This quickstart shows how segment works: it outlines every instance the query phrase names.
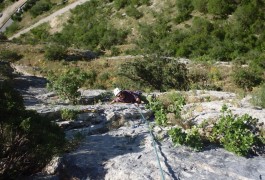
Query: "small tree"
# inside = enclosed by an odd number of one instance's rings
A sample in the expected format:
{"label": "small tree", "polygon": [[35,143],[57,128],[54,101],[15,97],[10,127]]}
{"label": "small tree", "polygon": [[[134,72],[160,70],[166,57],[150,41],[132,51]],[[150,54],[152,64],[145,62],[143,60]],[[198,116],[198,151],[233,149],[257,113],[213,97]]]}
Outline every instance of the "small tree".
{"label": "small tree", "polygon": [[235,83],[238,87],[242,88],[247,91],[251,91],[253,87],[257,86],[262,82],[262,78],[260,77],[254,72],[249,69],[240,68],[236,70],[233,75],[233,79]]}
{"label": "small tree", "polygon": [[85,72],[83,72],[78,68],[75,68],[67,70],[66,71],[59,75],[55,75],[54,73],[50,73],[48,76],[49,83],[47,84],[48,88],[48,89],[53,90],[63,99],[67,99],[70,100],[71,103],[75,104],[77,100],[77,98],[79,98],[81,94],[78,91],[79,88],[83,85],[85,81],[88,76]]}
{"label": "small tree", "polygon": [[53,45],[46,46],[45,49],[45,53],[44,55],[47,60],[60,60],[64,58],[66,54],[66,47],[61,45],[55,44],[51,44]]}
{"label": "small tree", "polygon": [[189,84],[188,77],[188,71],[185,64],[180,63],[176,60],[172,60],[163,58],[158,56],[152,56],[148,57],[145,57],[145,59],[139,59],[133,62],[124,63],[121,67],[120,74],[134,81],[141,83],[141,84],[150,86],[150,87],[158,90],[163,91],[170,88],[175,88],[180,90],[187,89]]}

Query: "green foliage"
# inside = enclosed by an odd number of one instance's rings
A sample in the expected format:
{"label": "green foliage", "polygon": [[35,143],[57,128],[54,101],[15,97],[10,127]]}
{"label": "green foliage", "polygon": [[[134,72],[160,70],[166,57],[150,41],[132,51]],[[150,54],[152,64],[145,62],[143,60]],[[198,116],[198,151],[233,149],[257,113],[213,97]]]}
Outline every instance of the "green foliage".
{"label": "green foliage", "polygon": [[168,131],[168,133],[170,136],[172,140],[173,144],[178,145],[186,145],[191,147],[195,149],[196,150],[201,150],[203,147],[203,143],[198,130],[194,125],[187,133],[182,131],[182,129],[180,128],[172,128],[172,129]]}
{"label": "green foliage", "polygon": [[114,7],[118,10],[119,10],[126,7],[130,6],[133,7],[131,6],[136,6],[138,7],[145,4],[146,5],[150,5],[150,0],[114,0]]}
{"label": "green foliage", "polygon": [[0,33],[0,41],[5,41],[9,39],[1,32]]}
{"label": "green foliage", "polygon": [[128,3],[128,1],[126,0],[114,0],[114,7],[118,10],[119,10],[125,7]]}
{"label": "green foliage", "polygon": [[71,103],[76,104],[77,100],[77,98],[79,98],[81,94],[78,91],[78,90],[84,83],[87,77],[88,77],[86,73],[82,72],[79,68],[72,68],[74,69],[69,69],[59,75],[55,75],[54,73],[50,72],[50,74],[48,76],[49,84],[48,82],[47,87],[51,90],[55,91],[62,99],[66,99],[70,100]]}
{"label": "green foliage", "polygon": [[249,69],[241,68],[237,68],[239,69],[236,69],[233,75],[233,79],[235,83],[238,87],[245,89],[243,90],[247,90],[251,91],[253,87],[257,86],[262,82],[262,78],[254,72]]}
{"label": "green foliage", "polygon": [[192,2],[191,4],[192,0],[177,0],[176,3],[176,4],[178,11],[177,22],[181,22],[190,18],[191,17],[190,13],[191,13],[193,9]]}
{"label": "green foliage", "polygon": [[246,28],[249,28],[250,25],[254,23],[257,18],[258,18],[260,14],[259,13],[259,8],[253,2],[249,2],[251,3],[243,4],[237,8],[234,14],[237,21],[240,25]]}
{"label": "green foliage", "polygon": [[29,11],[30,13],[34,18],[43,13],[50,10],[52,7],[52,5],[50,1],[48,0],[40,0],[42,1],[38,1]]}
{"label": "green foliage", "polygon": [[161,125],[164,126],[166,125],[168,121],[166,115],[166,111],[162,108],[160,109],[156,111],[155,110],[154,116],[155,114],[155,121],[157,125]]}
{"label": "green foliage", "polygon": [[168,97],[170,101],[169,103],[170,103],[167,107],[168,112],[173,113],[174,113],[175,117],[175,118],[180,119],[181,117],[181,111],[184,106],[185,104],[186,106],[186,102],[184,97],[179,93],[170,93],[168,96]]}
{"label": "green foliage", "polygon": [[186,130],[186,132],[183,132],[182,128],[177,127],[172,129],[168,131],[173,143],[176,145],[186,145],[192,147],[197,150],[201,150],[205,143],[213,142],[217,144],[221,144],[226,150],[236,153],[234,154],[245,156],[249,154],[250,152],[255,153],[254,151],[260,146],[264,146],[264,131],[260,126],[262,125],[258,123],[258,119],[253,118],[246,114],[242,116],[233,115],[225,104],[222,108],[222,115],[218,121],[214,124],[210,131],[205,132],[206,131],[205,127],[209,126],[209,123],[205,121],[197,127],[194,126],[190,129]]}
{"label": "green foliage", "polygon": [[180,119],[181,117],[181,111],[183,107],[185,104],[185,100],[183,96],[181,94],[172,92],[174,93],[170,93],[165,96],[157,98],[153,97],[148,97],[148,103],[146,106],[146,108],[150,109],[154,112],[156,124],[164,126],[168,124],[168,121],[167,114],[172,113],[174,114],[174,118],[176,119]]}
{"label": "green foliage", "polygon": [[103,8],[104,2],[92,0],[80,6],[79,6],[72,11],[72,15],[70,19],[68,24],[64,26],[63,30],[59,33],[57,33],[51,37],[51,41],[67,46],[73,46],[79,48],[89,49],[96,52],[100,53],[104,53],[106,49],[111,49],[111,47],[124,43],[126,36],[127,38],[128,31],[125,29],[116,29],[110,24],[108,19],[111,14],[111,7],[108,6]]}
{"label": "green foliage", "polygon": [[[31,33],[32,34],[27,34],[25,38],[26,38],[26,43],[35,44],[48,41],[48,40],[50,36],[50,32],[49,34],[48,29],[51,27],[46,23],[43,24],[38,26],[30,31]],[[51,45],[51,47],[47,46],[46,49],[53,48],[55,48],[55,46],[59,46],[60,48],[60,45]],[[27,35],[29,36],[27,40]],[[60,53],[59,51],[58,53]]]}
{"label": "green foliage", "polygon": [[0,128],[0,160],[1,164],[0,169],[0,179],[18,179],[22,175],[29,175],[41,170],[51,159],[53,155],[59,153],[62,149],[65,143],[63,131],[49,119],[39,115],[34,111],[26,111],[24,106],[22,97],[8,84],[1,82],[0,89],[0,111],[1,115]]}
{"label": "green foliage", "polygon": [[208,0],[207,6],[208,12],[213,14],[215,15],[224,16],[228,15],[231,11],[230,10],[230,5],[228,0]]}
{"label": "green foliage", "polygon": [[63,120],[73,120],[77,117],[78,113],[78,111],[69,109],[63,109],[60,111],[61,117]]}
{"label": "green foliage", "polygon": [[143,59],[138,59],[132,62],[128,62],[121,65],[121,68],[119,74],[126,77],[131,80],[161,91],[164,91],[168,89],[173,88],[181,90],[188,89],[187,69],[185,65],[175,60],[166,59],[158,56],[150,56]]}
{"label": "green foliage", "polygon": [[203,18],[199,17],[195,17],[193,20],[192,27],[192,31],[194,31],[194,33],[206,33],[206,34],[211,32],[213,30],[213,26],[211,22]]}
{"label": "green foliage", "polygon": [[20,29],[20,27],[18,23],[19,22],[14,21],[8,28],[7,26],[5,33],[7,36],[12,34],[18,30]]}
{"label": "green foliage", "polygon": [[4,84],[4,82],[1,82],[2,81],[9,81],[7,82],[11,81],[14,74],[13,73],[13,69],[14,68],[10,67],[10,63],[8,62],[0,61],[0,85],[2,86],[6,86],[2,84]]}
{"label": "green foliage", "polygon": [[52,44],[45,47],[45,53],[44,55],[47,60],[61,60],[65,58],[66,54],[66,49],[68,49],[64,46],[56,44]]}
{"label": "green foliage", "polygon": [[224,146],[224,148],[239,155],[243,155],[244,156],[248,154],[253,146],[258,143],[258,138],[260,131],[257,127],[258,126],[257,121],[258,123],[258,119],[253,118],[250,116],[246,114],[240,117],[237,116],[232,114],[230,110],[227,110],[227,107],[223,107],[223,111],[222,109],[223,114],[219,120],[214,126],[212,130],[211,141],[220,143],[220,144]]}
{"label": "green foliage", "polygon": [[22,55],[20,55],[16,52],[8,50],[2,50],[0,53],[0,60],[9,61],[7,62],[12,62],[20,60],[22,57]]}
{"label": "green foliage", "polygon": [[192,4],[195,10],[199,10],[198,11],[203,13],[207,13],[207,0],[192,0]]}
{"label": "green foliage", "polygon": [[178,128],[173,128],[168,131],[168,133],[170,136],[172,140],[173,144],[178,145],[184,145],[185,143],[187,134],[184,132],[183,132],[182,128],[180,128],[176,127]]}
{"label": "green foliage", "polygon": [[126,14],[130,17],[135,17],[133,18],[138,19],[142,17],[143,15],[144,14],[139,11],[138,10],[138,9],[133,6],[130,6],[126,8]]}
{"label": "green foliage", "polygon": [[154,112],[156,124],[165,126],[167,124],[166,109],[162,102],[160,101],[156,98],[150,96],[149,98],[148,96],[148,100],[149,102],[146,106],[147,108],[152,110]]}
{"label": "green foliage", "polygon": [[263,108],[265,108],[265,84],[262,84],[259,88],[254,91],[252,95],[252,103],[257,106],[259,106]]}

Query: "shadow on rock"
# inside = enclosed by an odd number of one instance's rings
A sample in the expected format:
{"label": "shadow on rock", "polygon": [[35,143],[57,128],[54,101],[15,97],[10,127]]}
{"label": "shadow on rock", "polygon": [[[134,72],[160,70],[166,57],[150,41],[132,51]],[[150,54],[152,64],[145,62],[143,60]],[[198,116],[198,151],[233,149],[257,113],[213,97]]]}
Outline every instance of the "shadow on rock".
{"label": "shadow on rock", "polygon": [[135,153],[141,151],[140,144],[143,139],[144,139],[144,135],[139,135],[134,137],[128,136],[114,136],[107,134],[99,135],[88,136],[82,145],[75,151],[65,155],[62,159],[61,169],[59,167],[59,178],[62,179],[78,178],[79,179],[88,179],[99,180],[104,179],[106,172],[104,165],[108,160],[113,158],[117,156],[123,155],[129,153]]}
{"label": "shadow on rock", "polygon": [[47,80],[45,78],[33,76],[19,76],[15,78],[14,79],[14,84],[16,88],[16,89],[21,90],[28,90],[30,88],[45,88],[47,83]]}

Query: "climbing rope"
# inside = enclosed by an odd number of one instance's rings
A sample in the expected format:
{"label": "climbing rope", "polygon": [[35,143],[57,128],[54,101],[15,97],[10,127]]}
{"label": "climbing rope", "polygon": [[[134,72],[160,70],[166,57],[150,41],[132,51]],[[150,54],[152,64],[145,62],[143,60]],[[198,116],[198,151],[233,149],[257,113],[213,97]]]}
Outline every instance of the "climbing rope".
{"label": "climbing rope", "polygon": [[149,131],[149,132],[152,138],[152,145],[153,145],[156,156],[158,163],[161,174],[161,179],[164,180],[165,180],[164,174],[161,166],[160,160],[158,154],[157,149],[155,145],[156,141],[155,143],[155,139],[152,132],[151,128],[149,128],[149,123],[145,118],[143,115],[141,110],[138,106],[137,104],[136,106],[142,118],[146,125],[147,123]]}

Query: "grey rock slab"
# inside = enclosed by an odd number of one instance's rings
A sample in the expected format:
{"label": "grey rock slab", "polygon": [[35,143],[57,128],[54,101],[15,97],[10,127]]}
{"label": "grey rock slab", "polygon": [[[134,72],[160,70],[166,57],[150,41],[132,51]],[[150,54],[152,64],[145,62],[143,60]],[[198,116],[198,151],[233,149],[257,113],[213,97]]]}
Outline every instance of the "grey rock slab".
{"label": "grey rock slab", "polygon": [[[161,179],[161,174],[155,152],[151,135],[146,124],[140,124],[137,128],[124,126],[118,129],[102,134],[87,136],[81,145],[74,151],[63,156],[62,161],[62,169],[59,170],[59,174],[63,174],[66,178],[70,176],[75,178],[84,179],[98,179],[121,180],[126,179],[131,180],[154,179],[152,180]],[[260,157],[245,158],[237,156],[232,153],[228,152],[221,148],[210,147],[202,152],[195,152],[184,146],[174,147],[169,139],[165,139],[161,142],[157,142],[155,146],[157,150],[159,159],[165,179],[242,179],[259,179],[265,175],[265,157]]]}

